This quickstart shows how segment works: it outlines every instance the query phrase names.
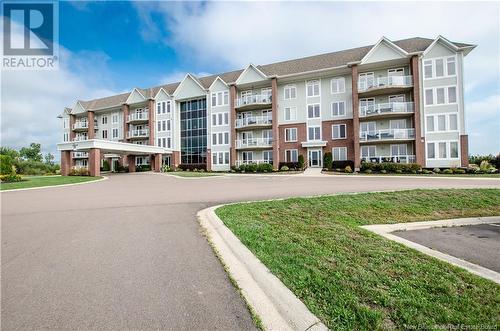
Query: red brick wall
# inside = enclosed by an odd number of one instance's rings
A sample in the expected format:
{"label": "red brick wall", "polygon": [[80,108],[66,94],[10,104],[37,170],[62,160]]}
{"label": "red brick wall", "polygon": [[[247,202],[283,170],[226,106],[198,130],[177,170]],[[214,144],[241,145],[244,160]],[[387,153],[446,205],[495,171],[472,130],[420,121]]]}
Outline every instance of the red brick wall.
{"label": "red brick wall", "polygon": [[62,177],[63,176],[67,176],[72,167],[72,162],[71,151],[61,151],[61,169],[60,169]]}
{"label": "red brick wall", "polygon": [[415,139],[415,147],[416,163],[425,166],[425,151],[424,144],[422,141],[421,130],[420,107],[420,89],[419,80],[420,82],[419,73],[419,61],[418,56],[413,56],[411,59],[411,70],[413,85],[413,91],[412,93],[414,105],[414,117]]}
{"label": "red brick wall", "polygon": [[207,149],[207,160],[206,165],[207,171],[211,171],[212,167],[212,158],[211,149]]}
{"label": "red brick wall", "polygon": [[[322,130],[323,140],[328,142],[322,153],[331,152],[333,147],[347,147],[347,160],[354,160],[355,151],[354,144],[354,133],[353,120],[349,119],[344,120],[336,120],[326,121],[322,122]],[[332,124],[346,124],[346,139],[332,139]]]}
{"label": "red brick wall", "polygon": [[229,118],[230,122],[231,142],[230,149],[230,165],[233,166],[236,164],[236,142],[237,136],[235,126],[236,117],[235,104],[237,95],[236,90],[236,86],[231,84],[230,89],[230,114]]}
{"label": "red brick wall", "polygon": [[135,156],[133,155],[127,155],[127,160],[129,173],[134,172],[135,172]]}
{"label": "red brick wall", "polygon": [[[285,151],[289,149],[297,149],[299,155],[303,155],[306,165],[307,163],[307,149],[302,147],[301,144],[302,142],[307,141],[307,130],[306,123],[298,123],[296,124],[279,125],[279,135],[283,138],[279,140],[279,162],[285,162]],[[297,142],[285,142],[285,128],[297,128]]]}
{"label": "red brick wall", "polygon": [[463,167],[467,167],[469,166],[468,155],[468,135],[462,135],[460,136],[461,162],[461,166]]}
{"label": "red brick wall", "polygon": [[278,123],[278,110],[277,103],[278,97],[277,82],[277,78],[273,78],[271,83],[272,89],[272,123],[273,145],[273,166],[274,170],[279,170],[279,149],[280,137]]}
{"label": "red brick wall", "polygon": [[89,111],[87,112],[88,130],[88,139],[94,139],[95,137],[95,125],[94,121],[95,115],[93,111]]}
{"label": "red brick wall", "polygon": [[99,176],[100,174],[100,166],[101,156],[100,149],[92,148],[89,152],[88,169],[89,167],[90,176]]}
{"label": "red brick wall", "polygon": [[351,69],[352,81],[352,96],[353,118],[353,138],[352,136],[354,146],[353,147],[354,152],[353,157],[354,165],[356,170],[360,169],[361,160],[360,156],[359,133],[359,108],[358,85],[358,69],[357,65],[353,65]]}
{"label": "red brick wall", "polygon": [[155,146],[155,113],[156,115],[155,109],[155,105],[154,100],[149,100],[148,102],[148,106],[149,110],[148,115],[149,136],[149,145]]}
{"label": "red brick wall", "polygon": [[127,136],[129,129],[129,125],[127,122],[128,117],[129,113],[129,105],[125,104],[123,106],[122,104],[123,118],[123,133],[124,131],[123,141],[126,142],[127,140]]}
{"label": "red brick wall", "polygon": [[73,125],[75,124],[76,118],[75,120],[75,115],[71,115],[70,113],[69,118],[69,124],[70,128],[69,135],[69,140],[72,141],[74,140],[75,136],[75,132],[73,130]]}

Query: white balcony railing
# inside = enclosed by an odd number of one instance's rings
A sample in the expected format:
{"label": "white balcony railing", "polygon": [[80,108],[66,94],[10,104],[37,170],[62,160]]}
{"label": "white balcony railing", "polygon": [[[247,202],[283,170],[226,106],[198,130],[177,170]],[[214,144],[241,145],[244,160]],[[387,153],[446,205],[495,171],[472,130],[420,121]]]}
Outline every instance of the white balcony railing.
{"label": "white balcony railing", "polygon": [[272,138],[249,138],[247,139],[237,140],[236,143],[236,148],[243,148],[262,147],[271,147],[272,145]]}
{"label": "white balcony railing", "polygon": [[363,77],[359,79],[358,84],[358,91],[363,92],[371,89],[375,89],[389,87],[408,87],[412,86],[412,76],[411,75],[407,76],[396,76],[374,77]]}
{"label": "white balcony railing", "polygon": [[369,116],[382,114],[393,113],[414,113],[414,102],[388,102],[390,103],[385,103],[362,106],[359,107],[359,114],[361,117],[365,116]]}
{"label": "white balcony railing", "polygon": [[73,140],[74,141],[83,141],[88,140],[88,137],[86,136],[75,136]]}
{"label": "white balcony railing", "polygon": [[73,158],[88,158],[88,152],[73,152]]}
{"label": "white balcony railing", "polygon": [[246,96],[236,99],[236,107],[240,107],[249,105],[266,104],[270,104],[272,101],[272,96],[267,94],[256,94],[252,95]]}
{"label": "white balcony railing", "polygon": [[88,122],[86,121],[76,121],[73,125],[73,129],[88,129]]}
{"label": "white balcony railing", "polygon": [[415,131],[414,127],[409,129],[391,129],[372,131],[360,131],[360,142],[373,141],[396,140],[414,139],[415,135]]}
{"label": "white balcony railing", "polygon": [[144,121],[148,120],[149,116],[148,117],[148,112],[135,112],[128,115],[128,120],[129,122],[136,121]]}
{"label": "white balcony railing", "polygon": [[236,120],[236,125],[235,123],[236,128],[240,128],[248,126],[269,125],[273,124],[272,123],[272,117],[270,116],[252,116],[243,118]]}
{"label": "white balcony railing", "polygon": [[239,166],[243,164],[259,164],[266,163],[271,164],[273,163],[272,160],[236,160],[236,166]]}
{"label": "white balcony railing", "polygon": [[145,138],[149,136],[149,129],[139,129],[135,130],[132,130],[128,131],[127,136],[127,138]]}
{"label": "white balcony railing", "polygon": [[396,156],[380,156],[366,157],[362,157],[361,160],[362,162],[377,163],[387,162],[402,163],[415,163],[416,160],[415,155],[400,155]]}

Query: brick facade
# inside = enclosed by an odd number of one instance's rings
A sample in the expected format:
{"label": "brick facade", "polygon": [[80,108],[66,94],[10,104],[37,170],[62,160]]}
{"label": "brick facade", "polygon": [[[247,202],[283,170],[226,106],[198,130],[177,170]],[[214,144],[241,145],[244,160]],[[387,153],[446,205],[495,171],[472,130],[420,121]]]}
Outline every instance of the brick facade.
{"label": "brick facade", "polygon": [[230,151],[230,166],[234,166],[236,163],[236,143],[237,137],[235,125],[236,119],[236,114],[235,105],[237,94],[235,85],[231,85],[230,88],[229,100],[230,104],[230,113],[229,117],[230,125],[230,134],[231,138]]}
{"label": "brick facade", "polygon": [[469,166],[468,153],[468,135],[460,135],[460,148],[461,166],[463,167],[467,167]]}
{"label": "brick facade", "polygon": [[[354,160],[355,156],[354,133],[353,120],[349,119],[345,120],[338,120],[326,121],[322,122],[322,130],[323,140],[327,141],[327,145],[324,147],[323,154],[327,152],[332,153],[332,147],[347,147],[347,160]],[[346,124],[346,139],[332,139],[332,126],[335,124]]]}
{"label": "brick facade", "polygon": [[88,167],[90,175],[91,176],[100,176],[100,171],[101,153],[100,149],[92,148],[89,152]]}
{"label": "brick facade", "polygon": [[88,111],[87,115],[88,127],[88,135],[87,133],[88,139],[94,139],[95,137],[95,124],[94,119],[95,121],[95,115],[93,111]]}
{"label": "brick facade", "polygon": [[416,159],[416,163],[425,166],[425,152],[424,144],[422,141],[421,129],[420,106],[420,88],[419,81],[420,83],[419,61],[418,56],[412,56],[410,64],[411,72],[413,79],[413,88],[412,93],[414,105],[414,119],[415,137],[415,141],[414,150]]}
{"label": "brick facade", "polygon": [[278,124],[278,108],[277,103],[278,97],[277,78],[272,78],[271,84],[272,92],[272,125],[273,145],[272,143],[273,149],[273,170],[279,170],[279,152],[280,134]]}
{"label": "brick facade", "polygon": [[62,176],[66,176],[70,174],[69,173],[73,165],[72,154],[71,156],[71,151],[61,151],[61,167],[60,171]]}
{"label": "brick facade", "polygon": [[[285,156],[286,150],[293,149],[298,149],[298,155],[303,155],[304,157],[305,163],[307,163],[307,149],[302,147],[302,142],[307,141],[307,130],[306,123],[297,123],[295,124],[279,125],[279,133],[282,138],[279,142],[279,162],[285,162]],[[288,128],[297,128],[297,142],[286,142],[285,139],[286,135],[284,130]]]}
{"label": "brick facade", "polygon": [[354,167],[357,172],[360,168],[361,164],[361,160],[359,140],[359,132],[360,128],[359,121],[359,107],[358,84],[358,69],[357,65],[353,65],[351,69],[352,81],[352,96],[353,118],[353,134],[352,138],[354,143],[353,150],[354,151],[353,155]]}

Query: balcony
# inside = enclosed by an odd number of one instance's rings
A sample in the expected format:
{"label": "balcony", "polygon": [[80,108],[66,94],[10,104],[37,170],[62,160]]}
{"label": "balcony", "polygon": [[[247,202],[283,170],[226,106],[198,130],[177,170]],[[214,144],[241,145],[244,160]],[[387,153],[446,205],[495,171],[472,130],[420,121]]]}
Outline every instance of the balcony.
{"label": "balcony", "polygon": [[88,158],[88,152],[73,152],[72,155],[73,159],[84,158]]}
{"label": "balcony", "polygon": [[264,163],[271,164],[273,163],[272,160],[236,160],[236,166],[240,167],[238,166],[245,164],[262,164]]}
{"label": "balcony", "polygon": [[407,114],[412,114],[414,111],[414,102],[388,102],[390,103],[385,103],[362,106],[359,107],[359,117],[370,117],[374,116],[381,117],[390,117],[399,116]]}
{"label": "balcony", "polygon": [[141,139],[148,138],[149,136],[149,129],[138,129],[136,130],[132,130],[128,131],[127,136],[128,139]]}
{"label": "balcony", "polygon": [[236,148],[239,149],[245,149],[266,148],[271,148],[272,146],[272,138],[248,138],[250,139],[246,139],[238,140],[236,142]]}
{"label": "balcony", "polygon": [[[87,131],[89,126],[89,123],[86,121],[76,121],[73,125],[73,131],[81,131],[79,132]],[[94,130],[97,130],[98,128],[98,124],[96,123],[94,123]]]}
{"label": "balcony", "polygon": [[83,141],[88,140],[88,137],[86,136],[77,136],[75,137],[74,137],[73,141]]}
{"label": "balcony", "polygon": [[272,102],[272,96],[267,94],[256,94],[254,95],[246,96],[236,99],[236,103],[235,108],[239,109],[240,110],[247,110],[258,109],[264,106],[270,106]]}
{"label": "balcony", "polygon": [[147,111],[143,112],[136,112],[129,114],[127,118],[127,122],[132,124],[135,123],[144,123],[148,122],[149,118],[149,115]]}
{"label": "balcony", "polygon": [[384,156],[366,157],[362,157],[361,160],[362,162],[375,163],[389,162],[398,163],[415,163],[416,161],[415,155],[400,155],[396,156]]}
{"label": "balcony", "polygon": [[415,137],[415,131],[414,127],[409,129],[388,129],[384,130],[370,131],[360,132],[360,143],[367,142],[392,141],[405,140],[413,140]]}
{"label": "balcony", "polygon": [[358,94],[364,96],[371,96],[388,93],[399,93],[404,92],[410,89],[413,85],[413,80],[411,75],[407,76],[395,76],[375,77],[371,77],[361,78],[358,82]]}
{"label": "balcony", "polygon": [[249,116],[251,117],[246,117],[241,119],[237,119],[235,125],[236,129],[245,128],[250,128],[267,127],[272,126],[272,117],[270,116]]}

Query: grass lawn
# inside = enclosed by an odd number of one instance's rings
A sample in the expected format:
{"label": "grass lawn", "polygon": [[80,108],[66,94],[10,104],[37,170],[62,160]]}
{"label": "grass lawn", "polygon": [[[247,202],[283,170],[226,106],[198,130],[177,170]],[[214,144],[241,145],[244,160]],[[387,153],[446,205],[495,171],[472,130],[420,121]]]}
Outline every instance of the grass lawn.
{"label": "grass lawn", "polygon": [[216,213],[244,244],[332,330],[368,330],[411,329],[414,325],[431,330],[445,324],[480,325],[500,328],[500,286],[448,264],[381,237],[359,227],[360,225],[407,222],[463,217],[500,215],[500,189],[476,189],[472,190],[418,190],[398,192],[331,196],[314,198],[294,198],[283,200],[229,205],[217,209]]}
{"label": "grass lawn", "polygon": [[24,181],[19,182],[5,183],[0,183],[0,190],[13,190],[17,189],[39,187],[78,183],[92,181],[102,178],[102,177],[76,176],[23,176]]}
{"label": "grass lawn", "polygon": [[218,173],[202,172],[194,172],[181,171],[177,172],[171,172],[167,173],[169,174],[180,177],[205,177],[215,176],[219,176],[223,175]]}
{"label": "grass lawn", "polygon": [[[482,177],[491,178],[496,178],[500,179],[500,173],[488,174],[445,174],[441,173],[429,174],[418,174],[404,173],[400,174],[394,173],[388,173],[384,174],[380,173],[372,173],[370,174],[361,172],[356,174],[352,173],[347,175],[368,176],[375,176],[373,175],[380,176],[413,176],[436,177],[455,177],[484,178]],[[323,171],[322,173],[330,175],[344,175],[347,173],[342,172],[328,171]]]}

